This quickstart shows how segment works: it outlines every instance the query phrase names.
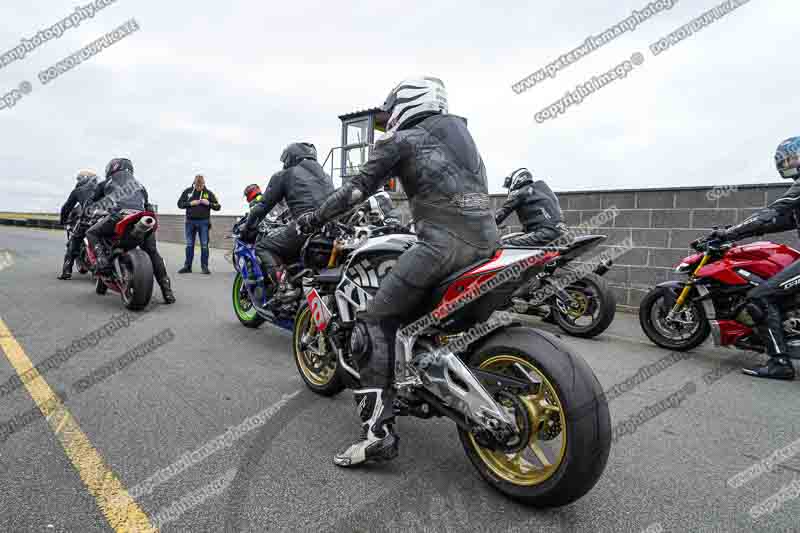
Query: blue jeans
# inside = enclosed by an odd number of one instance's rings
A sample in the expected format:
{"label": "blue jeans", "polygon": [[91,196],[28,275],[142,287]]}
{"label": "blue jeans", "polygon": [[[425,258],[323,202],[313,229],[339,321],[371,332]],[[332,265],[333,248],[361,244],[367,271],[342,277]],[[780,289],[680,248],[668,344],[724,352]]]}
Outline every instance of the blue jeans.
{"label": "blue jeans", "polygon": [[201,266],[208,269],[209,249],[209,219],[201,220],[186,219],[185,226],[186,255],[185,264],[186,268],[191,268],[193,261],[196,235],[199,233],[200,237],[201,253]]}

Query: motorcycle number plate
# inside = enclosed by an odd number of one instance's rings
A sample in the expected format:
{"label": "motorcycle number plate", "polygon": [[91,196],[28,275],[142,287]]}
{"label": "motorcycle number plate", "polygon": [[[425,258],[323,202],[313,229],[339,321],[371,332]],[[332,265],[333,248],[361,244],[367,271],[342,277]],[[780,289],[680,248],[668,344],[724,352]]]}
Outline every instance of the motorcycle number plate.
{"label": "motorcycle number plate", "polygon": [[315,324],[320,331],[324,331],[329,323],[332,315],[330,311],[325,304],[322,298],[314,288],[307,294],[307,300],[309,304],[312,318]]}

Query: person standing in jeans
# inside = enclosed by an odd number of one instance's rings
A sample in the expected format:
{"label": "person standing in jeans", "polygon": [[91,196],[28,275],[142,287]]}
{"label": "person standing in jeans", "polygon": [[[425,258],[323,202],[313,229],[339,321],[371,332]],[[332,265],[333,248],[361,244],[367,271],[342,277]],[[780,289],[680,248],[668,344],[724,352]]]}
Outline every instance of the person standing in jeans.
{"label": "person standing in jeans", "polygon": [[192,186],[183,191],[178,201],[178,208],[186,210],[185,230],[186,254],[184,267],[179,270],[179,274],[191,273],[193,260],[196,236],[199,232],[201,248],[201,266],[203,274],[211,274],[208,267],[209,253],[209,231],[211,227],[210,220],[210,213],[212,209],[218,211],[221,207],[214,193],[205,187],[205,177],[199,173],[195,178]]}

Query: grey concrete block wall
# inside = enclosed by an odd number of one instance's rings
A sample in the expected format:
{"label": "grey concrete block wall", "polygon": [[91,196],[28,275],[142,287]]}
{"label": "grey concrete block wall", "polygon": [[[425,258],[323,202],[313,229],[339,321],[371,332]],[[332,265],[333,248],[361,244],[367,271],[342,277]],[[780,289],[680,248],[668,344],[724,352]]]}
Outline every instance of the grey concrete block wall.
{"label": "grey concrete block wall", "polygon": [[[160,241],[178,243],[185,243],[185,215],[159,214],[159,225],[157,236]],[[225,238],[229,235],[234,224],[239,218],[234,216],[215,216],[212,214],[211,222],[212,226],[209,237],[210,244],[211,248],[230,249],[232,246],[232,241]],[[196,261],[200,257],[196,255]]]}
{"label": "grey concrete block wall", "polygon": [[[600,249],[610,251],[630,236],[635,247],[621,256],[606,277],[614,292],[621,307],[635,310],[648,290],[658,283],[680,278],[673,273],[674,266],[693,251],[688,247],[691,241],[709,233],[713,227],[739,223],[777,198],[788,189],[789,183],[777,184],[653,189],[641,190],[617,190],[585,192],[562,192],[558,194],[568,225],[574,229],[578,221],[585,222],[597,214],[598,205],[605,209],[614,206],[619,210],[618,216],[604,227],[595,228],[594,234],[606,234],[609,238]],[[798,247],[797,232],[790,231],[749,241],[768,239]]]}
{"label": "grey concrete block wall", "polygon": [[[608,239],[597,252],[618,249],[618,245],[627,239],[632,239],[634,247],[619,258],[607,278],[617,297],[618,303],[623,308],[635,309],[646,292],[655,284],[675,278],[672,269],[684,257],[692,253],[689,247],[691,241],[706,234],[716,225],[734,224],[743,221],[754,211],[777,199],[788,187],[790,183],[777,184],[678,188],[636,190],[566,191],[558,194],[567,225],[573,228],[586,223],[605,209],[615,207],[619,210],[618,217],[591,233],[608,235]],[[160,215],[159,239],[170,242],[183,242],[184,215]],[[212,216],[211,246],[219,248],[230,248],[230,242],[224,239],[237,217]],[[798,246],[798,239],[794,230],[781,234],[770,236],[770,240]],[[506,231],[520,231],[520,226],[515,214],[505,221]],[[407,201],[401,199],[396,202],[406,222],[410,217]],[[492,205],[496,210],[503,203],[506,195],[492,195]]]}

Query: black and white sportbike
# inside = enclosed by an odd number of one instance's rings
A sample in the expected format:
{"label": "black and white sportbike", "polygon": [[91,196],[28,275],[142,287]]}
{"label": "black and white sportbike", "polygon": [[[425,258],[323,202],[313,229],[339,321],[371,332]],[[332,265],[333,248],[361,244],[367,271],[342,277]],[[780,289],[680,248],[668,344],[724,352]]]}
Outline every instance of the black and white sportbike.
{"label": "black and white sportbike", "polygon": [[[447,417],[454,421],[464,450],[485,481],[508,496],[537,507],[565,505],[580,498],[594,486],[605,468],[611,444],[610,413],[600,385],[586,361],[550,334],[509,322],[479,339],[471,336],[499,309],[505,307],[511,294],[563,250],[543,251],[505,246],[488,259],[447,277],[431,294],[428,302],[419,308],[419,317],[440,317],[436,320],[427,320],[412,334],[401,328],[396,340],[396,361],[393,386],[396,390],[395,416]],[[316,265],[318,274],[307,279],[305,287],[306,301],[296,314],[293,337],[294,358],[303,380],[315,393],[329,396],[359,385],[359,358],[364,355],[364,330],[358,316],[402,253],[415,244],[416,235],[386,228],[355,229],[334,221],[308,239],[302,256],[306,267]],[[441,313],[458,302],[460,306],[450,314]],[[525,276],[509,276],[509,271],[524,272]],[[503,284],[492,283],[507,278]]]}

